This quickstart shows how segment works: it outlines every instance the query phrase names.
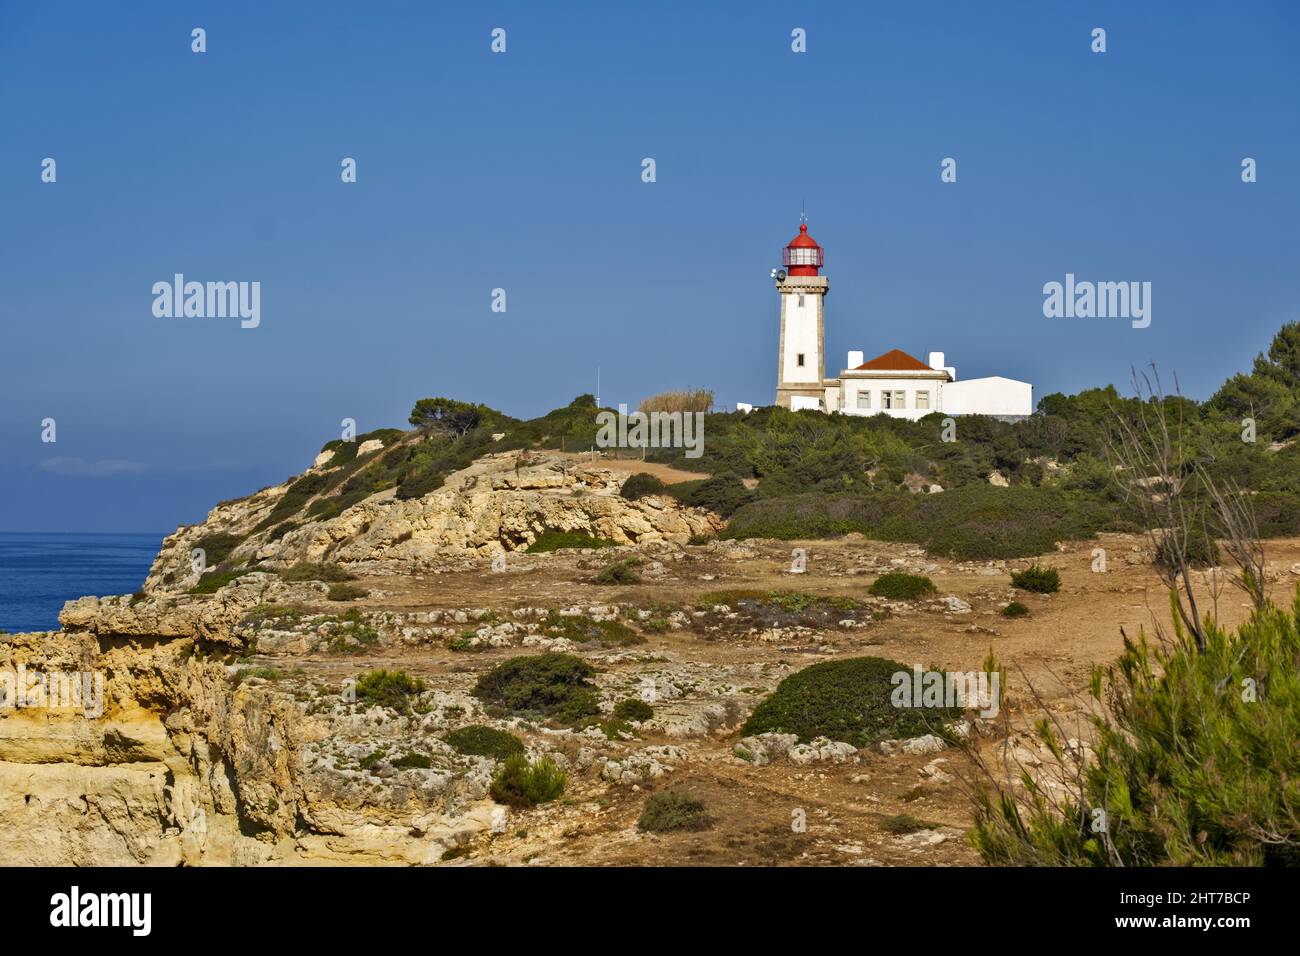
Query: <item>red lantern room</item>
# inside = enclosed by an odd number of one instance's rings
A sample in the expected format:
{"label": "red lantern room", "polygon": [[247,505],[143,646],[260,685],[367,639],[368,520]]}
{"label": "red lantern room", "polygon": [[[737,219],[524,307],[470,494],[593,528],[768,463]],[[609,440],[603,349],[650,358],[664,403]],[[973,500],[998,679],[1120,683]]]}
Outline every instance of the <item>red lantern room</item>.
{"label": "red lantern room", "polygon": [[783,263],[790,276],[816,276],[824,263],[824,251],[808,233],[806,222],[800,224],[799,233],[783,250]]}

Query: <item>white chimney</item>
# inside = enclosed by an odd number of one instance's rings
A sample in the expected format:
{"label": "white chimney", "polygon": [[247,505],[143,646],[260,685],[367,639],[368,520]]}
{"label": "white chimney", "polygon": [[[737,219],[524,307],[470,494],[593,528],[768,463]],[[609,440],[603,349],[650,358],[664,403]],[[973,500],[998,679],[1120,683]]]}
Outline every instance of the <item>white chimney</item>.
{"label": "white chimney", "polygon": [[928,364],[931,369],[936,370],[943,370],[945,367],[945,356],[943,352],[929,352]]}
{"label": "white chimney", "polygon": [[847,354],[847,369],[855,369],[864,363],[864,351],[849,351]]}

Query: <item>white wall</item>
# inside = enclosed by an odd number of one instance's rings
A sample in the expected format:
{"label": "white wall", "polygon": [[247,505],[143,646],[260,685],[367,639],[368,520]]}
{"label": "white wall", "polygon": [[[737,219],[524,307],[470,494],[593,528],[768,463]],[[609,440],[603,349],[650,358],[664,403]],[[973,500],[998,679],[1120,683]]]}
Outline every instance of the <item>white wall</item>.
{"label": "white wall", "polygon": [[995,376],[947,383],[944,387],[942,411],[951,414],[977,414],[995,416],[1030,416],[1033,412],[1032,384]]}
{"label": "white wall", "polygon": [[[847,415],[870,415],[883,413],[895,417],[915,420],[942,409],[941,389],[951,387],[935,378],[923,379],[903,378],[846,378],[841,379],[841,395],[840,410]],[[884,408],[881,393],[886,390],[891,392],[901,391],[905,392],[903,408]],[[927,408],[917,409],[917,391],[928,391],[929,403]],[[858,395],[863,392],[870,392],[870,408],[859,408]]]}
{"label": "white wall", "polygon": [[[781,380],[786,383],[813,384],[820,387],[822,383],[820,377],[818,311],[821,295],[810,292],[803,293],[803,306],[799,306],[799,292],[782,293],[782,305],[785,323],[784,353],[782,357]],[[797,356],[804,353],[805,361],[803,366],[797,365]]]}

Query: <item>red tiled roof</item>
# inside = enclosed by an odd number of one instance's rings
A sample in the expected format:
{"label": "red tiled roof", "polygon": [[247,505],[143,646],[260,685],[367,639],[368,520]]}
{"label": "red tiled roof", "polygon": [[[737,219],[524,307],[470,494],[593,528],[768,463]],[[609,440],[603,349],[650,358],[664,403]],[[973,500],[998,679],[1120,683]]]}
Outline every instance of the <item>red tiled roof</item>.
{"label": "red tiled roof", "polygon": [[857,367],[857,370],[885,370],[890,371],[913,370],[933,371],[928,365],[899,349],[893,349]]}

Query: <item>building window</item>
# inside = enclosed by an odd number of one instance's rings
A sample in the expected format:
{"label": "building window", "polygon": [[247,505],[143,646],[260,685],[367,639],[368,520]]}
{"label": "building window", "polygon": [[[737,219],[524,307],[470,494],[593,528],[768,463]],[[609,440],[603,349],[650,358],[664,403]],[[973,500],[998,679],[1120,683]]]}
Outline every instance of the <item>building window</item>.
{"label": "building window", "polygon": [[929,390],[918,390],[916,393],[916,409],[929,409]]}
{"label": "building window", "polygon": [[881,408],[885,410],[891,409],[893,407],[892,402],[893,392],[886,390],[882,390],[881,397]]}
{"label": "building window", "polygon": [[802,367],[805,365],[805,353],[797,353],[797,366]]}
{"label": "building window", "polygon": [[906,408],[905,396],[905,392],[901,390],[898,390],[893,393],[893,408],[900,409]]}
{"label": "building window", "polygon": [[859,391],[857,394],[857,403],[856,407],[859,409],[871,409],[871,395],[870,391]]}

